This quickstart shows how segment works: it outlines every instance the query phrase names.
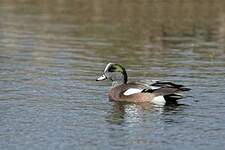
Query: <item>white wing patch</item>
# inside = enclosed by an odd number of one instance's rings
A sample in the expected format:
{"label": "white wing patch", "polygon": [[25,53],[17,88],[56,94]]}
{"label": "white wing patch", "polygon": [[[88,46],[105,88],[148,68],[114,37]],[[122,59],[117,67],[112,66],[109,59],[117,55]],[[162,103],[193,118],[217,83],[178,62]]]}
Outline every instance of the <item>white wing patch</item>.
{"label": "white wing patch", "polygon": [[162,88],[160,87],[154,86],[150,86],[151,89],[154,90]]}
{"label": "white wing patch", "polygon": [[142,89],[134,88],[130,88],[123,93],[123,94],[127,96],[130,95],[142,92]]}

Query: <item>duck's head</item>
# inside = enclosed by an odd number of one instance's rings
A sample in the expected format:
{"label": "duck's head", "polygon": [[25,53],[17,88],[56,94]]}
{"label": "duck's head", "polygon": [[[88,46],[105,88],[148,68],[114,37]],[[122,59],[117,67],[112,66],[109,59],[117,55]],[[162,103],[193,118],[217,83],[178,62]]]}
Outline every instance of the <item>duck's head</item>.
{"label": "duck's head", "polygon": [[98,78],[97,77],[96,81],[101,81],[106,79],[110,79],[111,81],[119,83],[126,84],[128,79],[127,74],[125,69],[122,65],[114,63],[108,63],[105,68],[102,75]]}

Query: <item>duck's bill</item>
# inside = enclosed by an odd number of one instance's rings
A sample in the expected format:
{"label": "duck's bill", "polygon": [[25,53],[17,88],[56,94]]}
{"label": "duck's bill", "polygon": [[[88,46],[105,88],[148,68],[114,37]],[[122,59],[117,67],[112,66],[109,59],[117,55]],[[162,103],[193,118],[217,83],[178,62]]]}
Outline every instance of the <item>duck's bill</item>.
{"label": "duck's bill", "polygon": [[103,75],[96,79],[96,81],[101,81],[107,79],[107,78],[103,73]]}

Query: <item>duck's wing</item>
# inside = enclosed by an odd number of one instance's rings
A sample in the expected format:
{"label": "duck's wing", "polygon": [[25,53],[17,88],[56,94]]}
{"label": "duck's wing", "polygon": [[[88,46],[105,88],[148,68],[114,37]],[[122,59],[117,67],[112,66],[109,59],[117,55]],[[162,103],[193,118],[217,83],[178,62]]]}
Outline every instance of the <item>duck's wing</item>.
{"label": "duck's wing", "polygon": [[170,101],[175,101],[184,97],[184,95],[180,92],[187,91],[191,90],[191,89],[184,86],[185,85],[176,84],[172,82],[168,81],[163,81],[153,80],[151,84],[148,84],[147,88],[143,89],[142,93],[143,92],[151,93],[154,94],[156,96],[163,96],[167,102]]}
{"label": "duck's wing", "polygon": [[143,92],[157,92],[162,91],[166,93],[168,93],[165,91],[172,91],[170,92],[176,91],[180,91],[180,92],[184,91],[188,91],[191,89],[186,87],[185,86],[180,84],[176,84],[172,82],[168,81],[151,80],[142,80],[144,81],[132,82],[128,83],[130,88],[135,89],[139,89],[136,91]]}
{"label": "duck's wing", "polygon": [[168,81],[150,80],[146,80],[148,81],[132,82],[128,83],[129,87],[128,85],[129,88],[126,88],[126,92],[125,95],[129,95],[142,92],[154,93],[156,95],[163,95],[172,94],[176,92],[176,93],[184,91],[188,91],[191,90],[183,85],[177,84],[176,84],[172,82]]}
{"label": "duck's wing", "polygon": [[155,80],[155,82],[150,85],[150,87],[153,86],[153,87],[168,88],[176,89],[180,91],[188,91],[191,89],[186,87],[185,86],[180,84],[176,84],[172,82],[168,81],[161,81]]}

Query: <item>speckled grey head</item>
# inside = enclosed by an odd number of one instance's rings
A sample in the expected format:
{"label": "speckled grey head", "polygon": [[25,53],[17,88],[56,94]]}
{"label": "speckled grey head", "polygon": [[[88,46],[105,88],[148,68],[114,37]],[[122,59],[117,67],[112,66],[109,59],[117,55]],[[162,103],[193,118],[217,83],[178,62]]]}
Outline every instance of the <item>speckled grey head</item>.
{"label": "speckled grey head", "polygon": [[95,81],[100,81],[102,80],[109,79],[114,82],[114,81],[117,82],[121,82],[126,84],[127,82],[127,74],[125,69],[122,65],[114,63],[108,63],[105,68],[103,72],[102,76],[101,76]]}

